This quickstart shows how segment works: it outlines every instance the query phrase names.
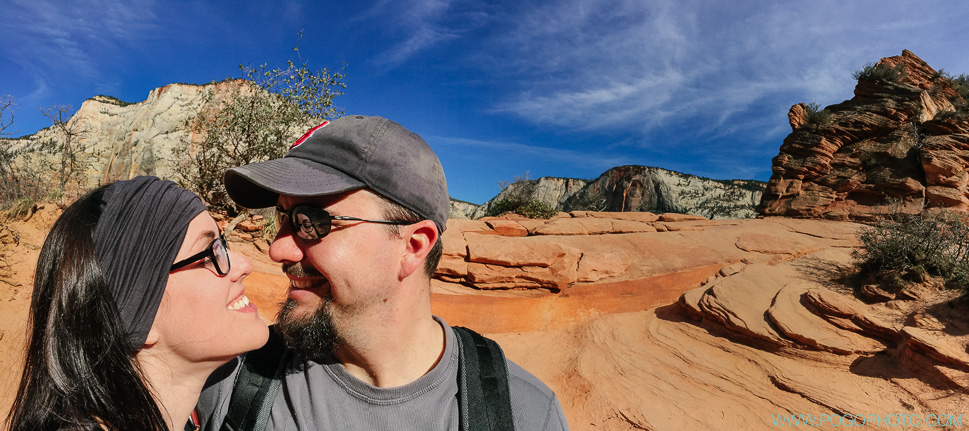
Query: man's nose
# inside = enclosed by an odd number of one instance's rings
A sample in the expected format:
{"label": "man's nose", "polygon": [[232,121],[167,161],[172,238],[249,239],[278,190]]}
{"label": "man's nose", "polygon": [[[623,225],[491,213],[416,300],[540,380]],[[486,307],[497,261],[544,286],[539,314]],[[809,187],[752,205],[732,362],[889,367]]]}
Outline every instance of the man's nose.
{"label": "man's nose", "polygon": [[272,243],[269,250],[269,256],[273,261],[281,263],[294,263],[302,261],[304,257],[303,251],[297,243],[297,240],[291,227],[287,223],[282,223],[275,238]]}

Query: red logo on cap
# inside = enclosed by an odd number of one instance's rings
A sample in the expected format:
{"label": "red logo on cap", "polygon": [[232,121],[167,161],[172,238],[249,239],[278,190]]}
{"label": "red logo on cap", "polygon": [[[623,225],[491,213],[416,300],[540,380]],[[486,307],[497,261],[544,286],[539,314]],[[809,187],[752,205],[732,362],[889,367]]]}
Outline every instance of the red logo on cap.
{"label": "red logo on cap", "polygon": [[322,128],[328,125],[330,121],[324,121],[324,122],[308,131],[293,144],[291,145],[290,150],[291,150],[297,147],[312,136],[317,130]]}

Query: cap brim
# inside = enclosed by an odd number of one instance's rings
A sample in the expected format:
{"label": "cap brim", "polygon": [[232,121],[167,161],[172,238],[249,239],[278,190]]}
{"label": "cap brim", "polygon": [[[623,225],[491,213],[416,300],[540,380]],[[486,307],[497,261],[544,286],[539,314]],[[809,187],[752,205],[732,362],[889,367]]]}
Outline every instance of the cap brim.
{"label": "cap brim", "polygon": [[227,170],[224,177],[225,185],[229,197],[243,208],[263,208],[276,205],[280,194],[295,196],[319,196],[333,194],[363,188],[365,184],[332,167],[302,159],[286,157],[234,168]]}

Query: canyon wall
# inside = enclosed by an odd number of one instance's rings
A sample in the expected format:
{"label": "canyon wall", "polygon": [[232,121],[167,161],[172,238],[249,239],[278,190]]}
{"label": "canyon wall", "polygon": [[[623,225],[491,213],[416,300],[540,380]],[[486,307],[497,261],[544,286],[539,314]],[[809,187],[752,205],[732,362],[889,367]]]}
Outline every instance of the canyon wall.
{"label": "canyon wall", "polygon": [[546,177],[511,184],[494,198],[479,207],[470,214],[468,218],[479,218],[485,216],[492,204],[523,187],[532,188],[531,196],[563,212],[585,211],[678,213],[696,215],[711,219],[726,219],[749,218],[756,216],[755,210],[766,183],[753,180],[715,180],[655,167],[628,165],[609,169],[594,180]]}

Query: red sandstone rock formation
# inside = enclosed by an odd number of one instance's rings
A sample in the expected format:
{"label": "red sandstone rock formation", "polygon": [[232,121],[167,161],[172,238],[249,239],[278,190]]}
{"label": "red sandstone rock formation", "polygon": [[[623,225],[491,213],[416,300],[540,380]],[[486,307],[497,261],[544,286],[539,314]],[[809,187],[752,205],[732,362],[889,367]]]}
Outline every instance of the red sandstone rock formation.
{"label": "red sandstone rock formation", "polygon": [[[483,221],[451,220],[444,236],[445,262],[431,285],[431,308],[451,324],[472,327],[499,341],[508,357],[537,375],[558,394],[572,429],[647,430],[746,430],[779,429],[776,415],[787,414],[959,414],[969,400],[969,320],[964,315],[967,299],[951,299],[946,292],[928,292],[919,299],[895,299],[870,305],[859,301],[840,280],[851,271],[860,223],[776,217],[746,220],[689,220],[680,215],[576,212],[546,221],[504,218]],[[0,289],[0,383],[12,388],[19,376],[32,271],[46,230],[59,213],[53,204],[37,212],[29,222],[4,222],[20,240],[0,235]],[[247,294],[270,322],[289,285],[278,266],[249,242],[233,240],[232,249],[251,258],[254,270],[245,280]],[[0,390],[0,416],[5,413],[15,393]]]}
{"label": "red sandstone rock formation", "polygon": [[683,214],[621,213],[601,213],[578,211],[547,220],[492,218],[477,220],[450,220],[443,237],[444,251],[436,278],[449,282],[467,284],[479,289],[521,289],[538,288],[558,292],[580,282],[593,282],[608,278],[627,280],[642,275],[628,271],[636,257],[635,250],[608,249],[608,244],[619,235],[691,229],[694,223],[706,221],[703,217]]}
{"label": "red sandstone rock formation", "polygon": [[846,220],[869,220],[895,205],[903,212],[915,213],[924,208],[941,207],[969,211],[969,121],[950,114],[956,109],[951,101],[965,102],[952,87],[950,81],[906,49],[902,55],[883,59],[874,67],[899,70],[899,78],[891,82],[873,79],[860,79],[851,100],[825,108],[829,114],[827,122],[811,123],[805,105],[800,103],[791,108],[789,118],[793,131],[785,140],[773,162],[773,173],[757,210],[761,215]]}

